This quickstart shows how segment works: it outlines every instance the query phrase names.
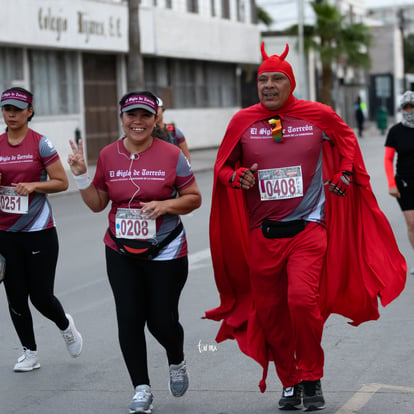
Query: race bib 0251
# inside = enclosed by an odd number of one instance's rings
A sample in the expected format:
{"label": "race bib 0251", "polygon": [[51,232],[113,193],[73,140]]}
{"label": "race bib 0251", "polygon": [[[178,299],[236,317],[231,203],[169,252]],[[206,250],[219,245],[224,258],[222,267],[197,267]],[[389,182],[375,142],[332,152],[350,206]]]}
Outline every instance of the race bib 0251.
{"label": "race bib 0251", "polygon": [[15,187],[1,186],[0,189],[0,210],[4,212],[16,214],[28,214],[28,195],[20,195],[15,192]]}

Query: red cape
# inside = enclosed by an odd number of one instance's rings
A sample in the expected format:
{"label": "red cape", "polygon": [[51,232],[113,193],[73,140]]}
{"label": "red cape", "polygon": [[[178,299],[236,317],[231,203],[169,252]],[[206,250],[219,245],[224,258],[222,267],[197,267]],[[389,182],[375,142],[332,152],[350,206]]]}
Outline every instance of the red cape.
{"label": "red cape", "polygon": [[324,269],[321,280],[320,293],[320,302],[323,318],[327,319],[331,313],[336,313],[352,320],[348,323],[356,326],[365,321],[379,319],[378,297],[384,307],[401,293],[405,285],[407,266],[404,258],[398,248],[391,226],[379,207],[371,187],[358,143],[353,132],[331,108],[323,104],[299,100],[291,95],[286,104],[277,111],[270,111],[260,104],[238,111],[230,122],[218,152],[214,170],[214,179],[210,220],[210,246],[216,284],[220,295],[221,306],[206,312],[206,318],[222,322],[216,340],[236,339],[242,352],[253,358],[264,367],[264,375],[259,387],[264,393],[268,364],[271,359],[263,333],[257,321],[253,302],[251,297],[247,259],[248,254],[247,247],[249,224],[243,191],[235,190],[221,182],[218,177],[219,173],[244,131],[255,122],[278,115],[285,115],[308,120],[323,130],[330,139],[323,147],[324,180],[331,178],[334,173],[353,164],[352,184],[344,197],[338,197],[326,191],[326,217],[328,232],[328,245]]}

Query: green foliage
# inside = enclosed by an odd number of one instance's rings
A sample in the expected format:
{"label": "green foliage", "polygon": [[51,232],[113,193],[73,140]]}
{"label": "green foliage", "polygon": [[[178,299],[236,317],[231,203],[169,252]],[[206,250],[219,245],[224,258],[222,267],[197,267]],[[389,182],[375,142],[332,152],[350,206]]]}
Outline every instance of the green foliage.
{"label": "green foliage", "polygon": [[273,22],[273,20],[271,16],[261,7],[260,6],[256,6],[256,8],[257,18],[259,22],[264,24],[268,27],[270,27]]}
{"label": "green foliage", "polygon": [[311,4],[316,16],[315,30],[314,34],[319,40],[319,45],[315,47],[319,51],[323,65],[331,65],[336,62],[340,62],[355,67],[369,68],[370,61],[367,51],[368,46],[370,45],[371,39],[369,28],[361,23],[348,24],[345,20],[345,16],[341,15],[336,7],[325,2],[321,3],[312,2]]}
{"label": "green foliage", "polygon": [[[322,90],[320,98],[321,101],[330,105],[332,104],[331,88],[332,76],[332,67],[336,62],[349,67],[369,69],[370,65],[370,59],[368,53],[368,48],[371,42],[370,28],[361,23],[347,23],[345,16],[341,15],[336,6],[330,4],[326,1],[320,0],[311,2],[315,15],[316,21],[314,26],[304,26],[304,47],[305,51],[314,50],[318,52],[321,60],[322,68]],[[288,34],[298,34],[298,26],[295,25],[284,31]]]}
{"label": "green foliage", "polygon": [[409,34],[404,40],[404,51],[405,71],[407,73],[414,73],[414,34]]}
{"label": "green foliage", "polygon": [[[336,62],[347,62],[350,66],[368,68],[370,67],[370,60],[367,52],[368,48],[371,43],[371,34],[369,28],[362,23],[346,24],[344,16],[340,15],[336,7],[325,3],[317,3],[315,2],[311,4],[314,8],[316,16],[316,24],[312,26],[308,25],[304,25],[304,46],[306,53],[310,50],[315,50],[319,52],[323,63],[330,65]],[[294,25],[283,31],[288,35],[298,35],[298,25]]]}
{"label": "green foliage", "polygon": [[367,51],[371,43],[372,37],[368,27],[361,23],[357,23],[349,25],[343,29],[342,38],[343,45],[342,50],[343,53],[346,58],[346,62],[348,66],[361,67],[365,69],[369,69],[371,65],[370,59]]}

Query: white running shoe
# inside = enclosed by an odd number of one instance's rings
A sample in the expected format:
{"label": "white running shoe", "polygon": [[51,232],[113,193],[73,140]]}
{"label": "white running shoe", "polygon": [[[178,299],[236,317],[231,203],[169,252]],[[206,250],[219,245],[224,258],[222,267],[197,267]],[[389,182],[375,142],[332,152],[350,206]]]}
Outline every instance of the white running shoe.
{"label": "white running shoe", "polygon": [[14,369],[15,372],[25,372],[32,371],[36,369],[40,368],[40,365],[37,351],[32,351],[26,348],[23,348],[24,350],[23,354],[18,358],[18,362],[15,364]]}
{"label": "white running shoe", "polygon": [[179,364],[175,365],[171,364],[169,368],[169,389],[171,394],[175,397],[179,397],[183,396],[186,392],[189,386],[189,377],[186,365],[186,361],[184,360]]}
{"label": "white running shoe", "polygon": [[153,400],[153,396],[149,385],[144,384],[136,387],[135,389],[135,393],[131,402],[129,406],[129,414],[136,414],[140,413],[151,414],[153,406],[152,404]]}
{"label": "white running shoe", "polygon": [[67,347],[67,349],[70,355],[75,358],[79,356],[82,350],[83,340],[81,335],[75,326],[72,316],[68,314],[65,315],[69,321],[69,326],[65,331],[61,331],[62,335]]}

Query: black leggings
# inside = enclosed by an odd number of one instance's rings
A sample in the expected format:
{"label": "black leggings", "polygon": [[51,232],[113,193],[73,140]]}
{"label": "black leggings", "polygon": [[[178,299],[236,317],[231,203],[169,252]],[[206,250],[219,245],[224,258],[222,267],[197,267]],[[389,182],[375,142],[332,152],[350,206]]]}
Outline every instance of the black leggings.
{"label": "black leggings", "polygon": [[184,358],[183,344],[184,340],[184,332],[179,320],[178,304],[180,295],[186,281],[188,273],[188,261],[187,257],[166,261],[135,260],[124,256],[106,246],[106,257],[108,278],[114,295],[117,315],[119,340],[122,353],[134,387],[143,384],[150,384],[147,362],[147,352],[144,328],[146,324],[151,333],[161,345],[166,349],[168,364],[180,364]]}
{"label": "black leggings", "polygon": [[0,251],[6,259],[6,274],[4,283],[8,300],[11,318],[22,346],[32,350],[37,349],[33,327],[33,322],[28,300],[29,296],[33,305],[42,315],[51,320],[62,330],[68,328],[68,322],[61,304],[54,294],[54,288],[55,274],[59,249],[57,233],[55,228],[33,232],[12,232],[0,231]]}

